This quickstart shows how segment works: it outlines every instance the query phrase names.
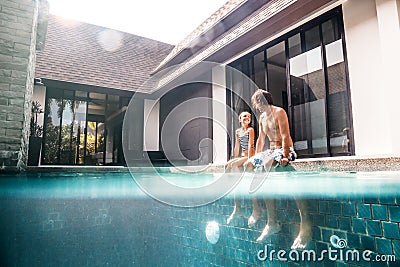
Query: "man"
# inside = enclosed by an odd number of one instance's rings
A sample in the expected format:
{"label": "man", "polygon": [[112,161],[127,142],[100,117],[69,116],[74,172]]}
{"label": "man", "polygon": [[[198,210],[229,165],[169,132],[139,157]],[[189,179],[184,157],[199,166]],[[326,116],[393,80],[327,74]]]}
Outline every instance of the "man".
{"label": "man", "polygon": [[[256,143],[256,155],[250,158],[245,164],[245,169],[263,166],[268,171],[271,166],[278,164],[282,166],[287,166],[289,162],[295,160],[296,154],[293,148],[293,142],[291,137],[287,114],[284,109],[274,106],[271,94],[265,90],[259,89],[252,95],[252,104],[254,108],[258,110],[261,114],[259,121],[259,136]],[[299,210],[301,220],[300,225],[300,231],[291,248],[294,249],[304,249],[311,237],[311,226],[308,214],[308,210],[306,201],[296,200],[296,203]],[[267,211],[267,223],[260,236],[256,241],[261,241],[271,235],[279,232],[281,228],[280,224],[277,220],[276,215],[276,207],[275,200],[269,199],[264,201]],[[253,201],[253,211],[248,221],[249,226],[253,226],[261,216],[261,209],[256,198]],[[268,138],[269,144],[269,149],[263,151],[266,138]]]}

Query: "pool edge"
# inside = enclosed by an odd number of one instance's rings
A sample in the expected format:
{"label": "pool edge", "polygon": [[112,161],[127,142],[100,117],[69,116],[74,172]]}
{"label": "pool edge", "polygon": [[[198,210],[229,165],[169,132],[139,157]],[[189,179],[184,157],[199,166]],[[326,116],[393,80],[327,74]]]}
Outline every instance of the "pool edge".
{"label": "pool edge", "polygon": [[[350,157],[326,158],[299,159],[291,163],[291,168],[279,168],[280,171],[321,172],[329,171],[342,172],[360,172],[383,171],[400,171],[400,157],[360,157],[352,156]],[[182,172],[182,167],[135,167],[113,166],[34,166],[29,166],[26,171],[30,173],[45,172],[65,172],[69,173],[74,172],[82,172],[86,173],[101,172],[127,172],[131,171],[138,172]],[[187,172],[204,172],[208,173],[219,172],[223,172],[225,167],[221,164],[211,164],[200,167],[198,166],[187,166],[183,169]]]}

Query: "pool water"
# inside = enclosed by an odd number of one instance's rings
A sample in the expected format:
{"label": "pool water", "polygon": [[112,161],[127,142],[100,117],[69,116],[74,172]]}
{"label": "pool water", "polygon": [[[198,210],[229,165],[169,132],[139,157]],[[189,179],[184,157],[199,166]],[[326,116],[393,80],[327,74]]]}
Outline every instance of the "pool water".
{"label": "pool water", "polygon": [[[135,181],[146,181],[151,188],[159,186],[152,178],[157,176],[179,187],[188,188],[204,187],[226,175],[230,179],[241,178],[238,184],[228,192],[245,195],[249,195],[249,186],[255,175],[247,173],[243,174],[229,173],[177,173],[165,172],[151,173],[147,172],[130,174],[129,172],[115,172],[113,173],[69,173],[65,174],[55,173],[18,175],[20,176],[0,176],[0,197],[31,198],[93,198],[100,197],[104,198],[145,197],[146,195]],[[363,195],[367,194],[371,196],[394,195],[400,192],[400,172],[357,172],[350,173],[340,172],[333,173],[329,172],[318,173],[314,172],[307,173],[297,172],[277,172],[261,175],[264,180],[260,188],[254,194],[261,196],[276,196],[291,197],[295,194],[304,197],[314,197],[335,196],[342,197]],[[167,192],[162,188],[158,188],[154,191],[175,197],[172,192]]]}
{"label": "pool water", "polygon": [[[281,266],[330,266],[376,266],[364,260],[334,261],[326,257],[319,261],[281,261],[276,258],[261,261],[256,254],[267,246],[270,250],[289,249],[299,230],[300,217],[293,197],[307,199],[312,226],[312,238],[307,248],[321,251],[331,246],[330,238],[333,234],[347,241],[345,249],[370,250],[373,255],[393,255],[400,259],[400,172],[338,173],[307,173],[285,172],[269,173],[256,194],[249,194],[248,189],[253,178],[253,174],[245,174],[236,187],[223,197],[209,204],[186,208],[172,206],[153,199],[143,192],[136,182],[145,182],[154,187],[160,186],[154,181],[154,173],[134,173],[135,180],[129,172],[114,173],[71,173],[67,174],[49,173],[40,173],[0,177],[0,247],[2,251],[0,258],[0,266],[258,266],[262,265]],[[255,241],[264,227],[266,218],[265,210],[261,220],[252,228],[247,227],[247,218],[252,212],[252,197],[263,198],[276,198],[278,219],[282,224],[282,231],[261,243]],[[186,188],[204,187],[220,179],[222,173],[193,174],[168,172],[159,174],[166,180],[178,186]],[[233,209],[234,196],[241,201],[244,214],[227,226],[226,221]],[[206,236],[206,227],[211,222],[216,222],[219,227],[219,239],[210,244]],[[174,198],[181,197],[157,187],[155,192]],[[378,266],[394,266],[400,262],[380,262]],[[230,174],[233,180],[238,174]]]}

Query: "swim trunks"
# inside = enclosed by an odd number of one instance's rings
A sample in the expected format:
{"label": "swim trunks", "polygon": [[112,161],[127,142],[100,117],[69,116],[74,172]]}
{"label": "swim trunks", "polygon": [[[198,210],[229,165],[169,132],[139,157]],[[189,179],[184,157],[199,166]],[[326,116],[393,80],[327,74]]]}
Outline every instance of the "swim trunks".
{"label": "swim trunks", "polygon": [[[264,163],[271,159],[272,159],[279,163],[283,156],[283,148],[278,148],[280,149],[269,149],[265,151],[258,153],[249,159],[249,160],[253,165],[255,167],[259,167],[264,165]],[[290,150],[288,158],[289,161],[294,161],[297,157],[297,155],[293,148],[290,148]]]}

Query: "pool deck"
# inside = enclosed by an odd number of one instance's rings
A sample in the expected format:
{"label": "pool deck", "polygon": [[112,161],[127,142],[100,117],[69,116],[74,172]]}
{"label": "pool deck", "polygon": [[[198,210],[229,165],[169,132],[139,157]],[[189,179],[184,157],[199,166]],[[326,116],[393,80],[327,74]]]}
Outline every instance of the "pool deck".
{"label": "pool deck", "polygon": [[[328,171],[341,172],[360,172],[383,171],[400,171],[400,157],[367,157],[348,156],[344,157],[315,158],[309,159],[299,159],[291,163],[292,168],[287,169],[305,172],[324,172]],[[151,167],[129,167],[131,168],[120,166],[38,166],[36,167],[28,167],[26,171],[35,173],[40,172],[85,172],[89,173],[96,172],[128,172],[129,170],[137,172],[151,172],[155,169]],[[161,167],[155,167],[156,171],[169,172],[223,172],[224,168],[223,165],[214,165],[212,164],[207,166]]]}

